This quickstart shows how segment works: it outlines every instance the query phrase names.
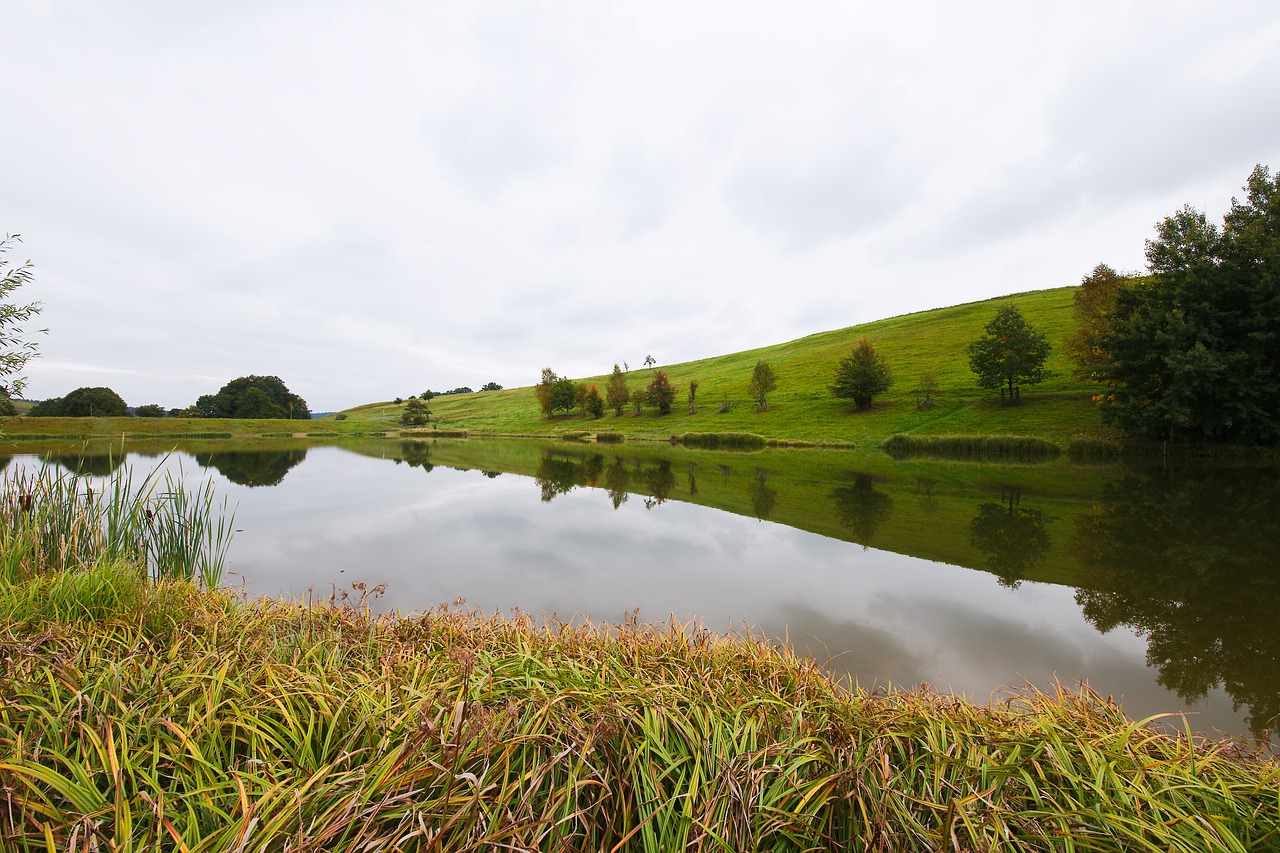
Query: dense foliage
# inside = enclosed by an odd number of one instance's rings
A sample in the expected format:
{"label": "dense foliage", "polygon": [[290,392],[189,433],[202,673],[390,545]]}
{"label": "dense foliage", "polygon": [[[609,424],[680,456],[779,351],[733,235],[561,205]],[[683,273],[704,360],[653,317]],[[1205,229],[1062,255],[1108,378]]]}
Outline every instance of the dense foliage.
{"label": "dense foliage", "polygon": [[578,404],[579,397],[577,384],[568,378],[559,376],[549,368],[543,368],[540,381],[534,390],[543,414],[549,417],[557,411],[572,411]]}
{"label": "dense foliage", "polygon": [[887,391],[892,384],[892,374],[884,356],[877,353],[870,339],[864,336],[856,344],[850,356],[841,359],[836,369],[831,391],[837,398],[852,399],[857,410],[870,408],[874,396]]}
{"label": "dense foliage", "polygon": [[250,375],[233,380],[227,384],[215,395],[204,395],[197,399],[196,406],[202,416],[208,418],[296,419],[307,420],[311,418],[311,413],[304,399],[291,392],[279,377]]}
{"label": "dense foliage", "polygon": [[1045,336],[1027,322],[1017,307],[1011,305],[999,309],[994,317],[984,328],[984,335],[969,346],[970,367],[978,376],[978,385],[983,388],[1000,390],[1002,398],[1015,403],[1020,397],[1020,385],[1040,383],[1047,375],[1044,364],[1052,348]]}
{"label": "dense foliage", "polygon": [[430,422],[431,413],[427,403],[419,398],[411,397],[405,404],[405,408],[399,419],[401,425],[412,427],[425,426]]}
{"label": "dense foliage", "polygon": [[658,408],[659,413],[665,415],[671,413],[671,408],[676,396],[676,391],[665,371],[655,370],[653,379],[647,389],[646,401]]}
{"label": "dense foliage", "polygon": [[124,400],[109,387],[80,387],[61,398],[52,398],[36,404],[28,414],[32,417],[119,417],[128,416],[128,408]]}
{"label": "dense foliage", "polygon": [[1147,258],[1153,277],[1119,288],[1105,326],[1092,341],[1106,356],[1095,376],[1109,387],[1100,400],[1105,420],[1125,430],[1159,437],[1274,444],[1280,437],[1280,178],[1259,164],[1247,180],[1245,201],[1234,199],[1220,231],[1202,213],[1188,206],[1159,222],[1156,239],[1147,242]]}

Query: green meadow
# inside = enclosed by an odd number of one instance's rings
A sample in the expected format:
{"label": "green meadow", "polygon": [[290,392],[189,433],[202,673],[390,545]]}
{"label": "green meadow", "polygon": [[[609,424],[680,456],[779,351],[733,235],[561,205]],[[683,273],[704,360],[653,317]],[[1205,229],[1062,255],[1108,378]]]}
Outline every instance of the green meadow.
{"label": "green meadow", "polygon": [[[1063,287],[923,312],[821,333],[778,345],[657,368],[666,372],[680,393],[669,416],[647,407],[637,416],[629,406],[620,418],[609,410],[601,420],[575,413],[543,417],[531,387],[432,398],[430,406],[438,428],[479,434],[544,435],[586,430],[615,432],[633,439],[666,439],[682,433],[746,432],[774,439],[876,447],[895,432],[928,435],[1031,435],[1066,446],[1072,440],[1105,438],[1109,435],[1090,399],[1097,390],[1073,378],[1063,344],[1074,332],[1073,287]],[[1046,365],[1053,374],[1043,383],[1023,389],[1020,406],[1001,405],[998,394],[980,389],[968,363],[968,349],[1000,306],[1016,304],[1028,321],[1047,336],[1054,348]],[[894,385],[868,412],[854,412],[851,402],[835,398],[829,390],[835,367],[863,335],[868,336],[893,369]],[[759,412],[745,390],[754,365],[764,359],[777,373],[777,390],[768,396],[768,410]],[[347,424],[394,425],[403,407],[387,400],[346,410]],[[938,385],[934,408],[918,409],[916,390],[926,374],[932,374]],[[653,371],[632,366],[628,378],[631,389],[647,387]],[[601,363],[599,374],[571,379],[598,384],[603,393],[613,363]],[[691,379],[699,383],[696,414],[689,414],[685,393]]]}

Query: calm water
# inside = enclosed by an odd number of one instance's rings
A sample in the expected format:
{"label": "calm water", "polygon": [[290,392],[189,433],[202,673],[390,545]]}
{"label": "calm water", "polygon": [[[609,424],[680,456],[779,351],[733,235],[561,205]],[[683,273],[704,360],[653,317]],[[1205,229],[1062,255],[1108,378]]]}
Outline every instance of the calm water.
{"label": "calm water", "polygon": [[[718,631],[748,629],[790,642],[866,687],[932,685],[984,700],[1011,685],[1086,682],[1136,716],[1187,711],[1193,730],[1272,737],[1280,707],[1280,579],[1274,554],[1280,533],[1280,486],[1272,469],[1202,468],[1146,471],[1055,462],[1040,467],[894,461],[880,454],[779,450],[746,454],[697,452],[671,448],[472,440],[372,443],[339,448],[281,445],[277,450],[236,452],[215,441],[164,457],[144,445],[126,459],[139,472],[163,463],[192,480],[212,476],[237,511],[229,579],[253,594],[326,597],[357,582],[387,585],[378,609],[419,610],[460,599],[487,612],[510,610],[618,622],[635,609],[643,621],[695,621]],[[110,457],[64,448],[47,458],[89,476],[110,473]],[[9,465],[39,464],[38,457],[24,454]]]}

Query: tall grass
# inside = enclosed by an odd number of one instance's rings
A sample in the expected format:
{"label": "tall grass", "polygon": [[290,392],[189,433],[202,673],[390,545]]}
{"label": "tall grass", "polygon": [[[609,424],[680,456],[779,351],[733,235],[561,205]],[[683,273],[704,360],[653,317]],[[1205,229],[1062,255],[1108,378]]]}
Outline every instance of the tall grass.
{"label": "tall grass", "polygon": [[673,437],[673,442],[677,442],[686,446],[713,449],[756,449],[763,448],[767,442],[766,438],[757,434],[741,432],[701,432],[699,433],[686,433]]}
{"label": "tall grass", "polygon": [[144,568],[152,578],[192,578],[209,587],[220,585],[235,514],[228,511],[226,499],[216,502],[211,479],[190,490],[167,469],[161,477],[159,467],[136,483],[130,466],[119,468],[95,490],[94,483],[47,464],[39,469],[6,470],[0,480],[0,579],[15,583],[39,574],[87,568],[101,562],[130,563]]}
{"label": "tall grass", "polygon": [[191,618],[167,634],[152,637],[130,610],[72,633],[16,621],[0,627],[6,689],[0,711],[0,846],[8,850],[540,850],[557,851],[778,850],[1259,850],[1280,843],[1280,768],[1239,746],[1155,732],[1089,691],[1024,692],[989,706],[927,692],[872,694],[843,690],[810,663],[748,636],[728,638],[687,626],[575,626],[443,611],[418,616],[376,618],[358,607],[232,602],[226,592],[195,592]]}
{"label": "tall grass", "polygon": [[1061,450],[1057,444],[1036,437],[999,435],[968,435],[924,436],[895,434],[883,443],[882,448],[891,455],[900,458],[915,456],[926,456],[977,461],[1045,461],[1059,457]]}

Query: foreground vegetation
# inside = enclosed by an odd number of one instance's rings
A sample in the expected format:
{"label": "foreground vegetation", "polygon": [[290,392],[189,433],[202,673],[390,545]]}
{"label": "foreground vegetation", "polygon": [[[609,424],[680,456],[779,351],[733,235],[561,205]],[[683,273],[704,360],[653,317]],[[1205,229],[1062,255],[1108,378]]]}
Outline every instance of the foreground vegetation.
{"label": "foreground vegetation", "polygon": [[539,849],[550,850],[1070,849],[1255,850],[1280,839],[1278,767],[1231,744],[1192,742],[1129,721],[1114,704],[1087,692],[1023,693],[989,706],[927,692],[871,695],[843,690],[810,663],[748,637],[726,638],[688,627],[539,625],[524,617],[505,618],[446,611],[382,619],[344,601],[310,606],[264,601],[246,603],[181,582],[147,585],[139,574],[98,567],[84,589],[135,584],[110,615],[77,617],[78,608],[14,608],[12,601],[47,601],[10,586],[0,636],[6,697],[0,713],[0,834],[8,849],[367,850]]}

